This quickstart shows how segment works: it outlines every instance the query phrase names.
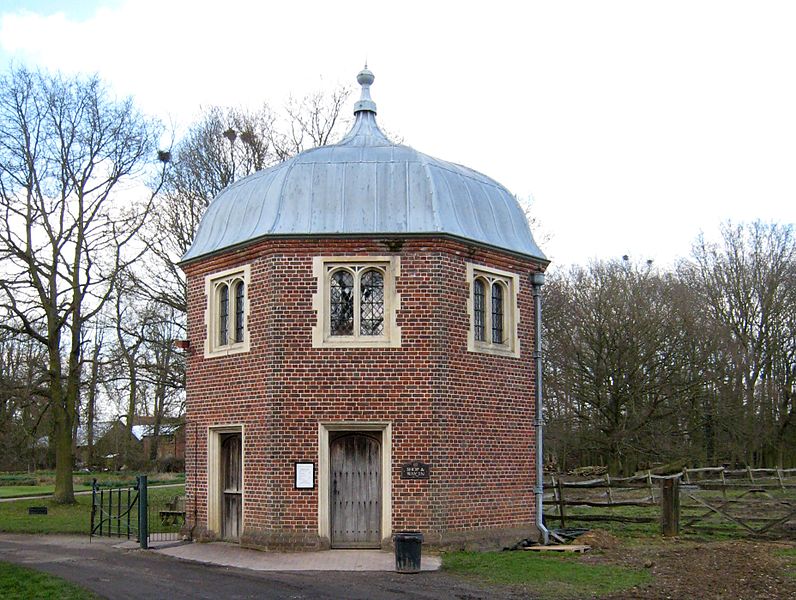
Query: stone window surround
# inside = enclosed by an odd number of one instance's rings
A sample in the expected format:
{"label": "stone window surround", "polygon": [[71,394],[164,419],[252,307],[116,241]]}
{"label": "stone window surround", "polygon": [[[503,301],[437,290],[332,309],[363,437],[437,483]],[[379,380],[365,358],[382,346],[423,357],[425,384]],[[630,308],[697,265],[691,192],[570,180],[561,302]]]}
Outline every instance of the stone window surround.
{"label": "stone window surround", "polygon": [[318,535],[323,540],[331,540],[330,491],[330,433],[340,431],[360,433],[365,432],[381,432],[381,468],[382,478],[381,500],[382,504],[381,525],[381,534],[382,542],[392,539],[392,496],[391,491],[392,469],[392,426],[390,422],[382,421],[340,421],[338,422],[319,422],[318,436]]}
{"label": "stone window surround", "polygon": [[245,498],[246,462],[245,458],[246,452],[245,429],[243,424],[230,424],[226,425],[212,425],[207,427],[207,529],[219,536],[221,535],[221,499],[223,483],[222,478],[221,453],[222,435],[234,433],[241,433],[241,468],[242,472],[241,509],[240,535],[242,536],[244,530],[246,505]]}
{"label": "stone window surround", "polygon": [[[313,256],[313,274],[317,282],[317,290],[313,295],[312,306],[317,316],[316,324],[312,329],[312,348],[339,348],[352,347],[373,348],[401,346],[401,328],[397,326],[396,318],[397,312],[400,308],[400,294],[396,292],[395,280],[400,276],[400,256],[377,256],[362,255],[358,256]],[[378,267],[384,271],[384,334],[380,336],[331,336],[330,331],[330,278],[332,270],[327,267],[344,266]]]}
{"label": "stone window surround", "polygon": [[[205,276],[205,292],[206,300],[205,320],[206,332],[204,344],[204,358],[210,358],[248,352],[250,348],[249,329],[248,325],[250,309],[249,299],[250,295],[251,266],[247,264],[241,266],[210,274]],[[220,281],[231,281],[236,278],[243,279],[244,291],[243,342],[230,342],[224,345],[219,345],[216,341],[218,332],[219,300],[215,287]],[[230,308],[228,312],[228,336],[233,340],[235,333],[235,316],[233,292],[232,287],[229,292]]]}
{"label": "stone window surround", "polygon": [[[518,334],[519,313],[518,298],[520,279],[519,275],[514,273],[468,262],[466,266],[466,280],[468,287],[467,310],[469,321],[467,340],[467,349],[471,352],[478,352],[503,356],[520,357],[520,344]],[[496,344],[491,342],[492,329],[491,286],[497,282],[505,287],[504,302],[504,325],[503,329],[504,343]],[[484,315],[484,322],[485,334],[488,341],[476,341],[475,336],[475,321],[473,291],[475,279],[480,276],[486,280]]]}

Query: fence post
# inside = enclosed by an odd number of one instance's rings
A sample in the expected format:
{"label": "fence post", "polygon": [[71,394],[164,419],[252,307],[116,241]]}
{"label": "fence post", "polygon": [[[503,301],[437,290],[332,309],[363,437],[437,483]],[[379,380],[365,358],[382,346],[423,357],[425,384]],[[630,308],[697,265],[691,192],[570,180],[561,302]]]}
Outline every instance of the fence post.
{"label": "fence post", "polygon": [[97,482],[96,478],[92,478],[92,500],[91,519],[91,523],[90,540],[94,533],[95,520],[96,510],[96,500]]}
{"label": "fence post", "polygon": [[559,512],[560,516],[561,526],[563,529],[565,526],[565,501],[563,491],[563,484],[560,475],[557,481],[559,501]]}
{"label": "fence post", "polygon": [[666,478],[661,480],[661,527],[663,536],[675,536],[679,535],[680,508],[679,485],[679,478]]}
{"label": "fence post", "polygon": [[138,518],[139,526],[139,536],[140,546],[143,550],[148,548],[148,522],[147,479],[147,475],[139,475],[137,478],[138,482],[139,496],[138,504],[139,512]]}
{"label": "fence post", "polygon": [[720,473],[721,473],[722,489],[722,495],[725,500],[726,498],[726,493],[727,495],[726,486],[725,468],[722,466]]}

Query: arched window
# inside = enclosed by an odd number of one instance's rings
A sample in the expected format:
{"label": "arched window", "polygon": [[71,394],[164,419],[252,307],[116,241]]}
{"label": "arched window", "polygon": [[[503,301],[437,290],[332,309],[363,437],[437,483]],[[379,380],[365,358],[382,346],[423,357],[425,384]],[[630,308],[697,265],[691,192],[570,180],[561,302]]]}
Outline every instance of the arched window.
{"label": "arched window", "polygon": [[229,324],[229,287],[225,282],[218,285],[218,295],[219,299],[218,304],[218,344],[223,346],[228,344]]}
{"label": "arched window", "polygon": [[245,297],[244,282],[239,280],[235,283],[235,342],[240,343],[244,341],[244,307]]}
{"label": "arched window", "polygon": [[330,284],[330,332],[332,336],[349,336],[353,334],[354,328],[354,296],[353,292],[354,280],[353,274],[347,270],[341,269],[332,273]]}
{"label": "arched window", "polygon": [[473,264],[467,263],[467,281],[471,282],[470,295],[470,331],[467,339],[469,351],[520,357],[520,348],[518,336],[518,318],[517,291],[519,287],[519,278],[517,274]]}
{"label": "arched window", "polygon": [[208,304],[206,313],[208,334],[205,340],[205,357],[221,356],[249,351],[249,339],[247,325],[249,310],[247,297],[250,273],[250,265],[244,266],[205,276],[205,288]]}
{"label": "arched window", "polygon": [[492,332],[492,344],[502,344],[504,340],[504,300],[503,285],[495,281],[492,285],[491,310]]}
{"label": "arched window", "polygon": [[375,336],[382,335],[384,331],[384,278],[382,273],[375,269],[369,269],[360,274],[360,335],[367,336]]}
{"label": "arched window", "polygon": [[318,290],[312,301],[317,315],[317,323],[313,328],[313,347],[400,347],[401,328],[397,325],[396,314],[400,307],[400,295],[396,290],[396,278],[400,276],[400,258],[396,256],[353,256],[349,257],[333,256],[329,257],[313,257],[313,271],[317,276]]}
{"label": "arched window", "polygon": [[485,341],[485,283],[483,279],[478,278],[474,280],[473,297],[474,332],[475,341]]}

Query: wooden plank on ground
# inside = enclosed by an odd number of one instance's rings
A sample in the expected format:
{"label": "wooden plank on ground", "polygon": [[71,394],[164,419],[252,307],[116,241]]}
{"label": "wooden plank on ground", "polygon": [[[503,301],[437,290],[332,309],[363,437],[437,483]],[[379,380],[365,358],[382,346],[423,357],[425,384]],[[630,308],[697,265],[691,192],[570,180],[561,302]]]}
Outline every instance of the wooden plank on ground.
{"label": "wooden plank on ground", "polygon": [[567,544],[565,545],[561,544],[559,545],[553,545],[541,546],[543,545],[525,547],[524,550],[540,552],[566,552],[583,553],[587,552],[592,548],[588,545],[576,544]]}

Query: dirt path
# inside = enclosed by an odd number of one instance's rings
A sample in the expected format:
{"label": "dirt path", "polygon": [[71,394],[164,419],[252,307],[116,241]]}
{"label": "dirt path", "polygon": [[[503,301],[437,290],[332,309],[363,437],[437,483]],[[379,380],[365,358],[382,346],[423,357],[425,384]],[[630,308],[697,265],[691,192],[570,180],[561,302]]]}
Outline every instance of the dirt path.
{"label": "dirt path", "polygon": [[648,545],[625,546],[593,555],[590,560],[616,563],[634,567],[650,569],[654,579],[652,584],[644,588],[631,590],[609,596],[613,600],[642,599],[646,600],[683,599],[777,599],[796,598],[796,579],[785,574],[786,559],[776,555],[777,549],[794,548],[796,544],[759,541],[730,541],[701,543],[689,541],[667,541],[656,541]]}

